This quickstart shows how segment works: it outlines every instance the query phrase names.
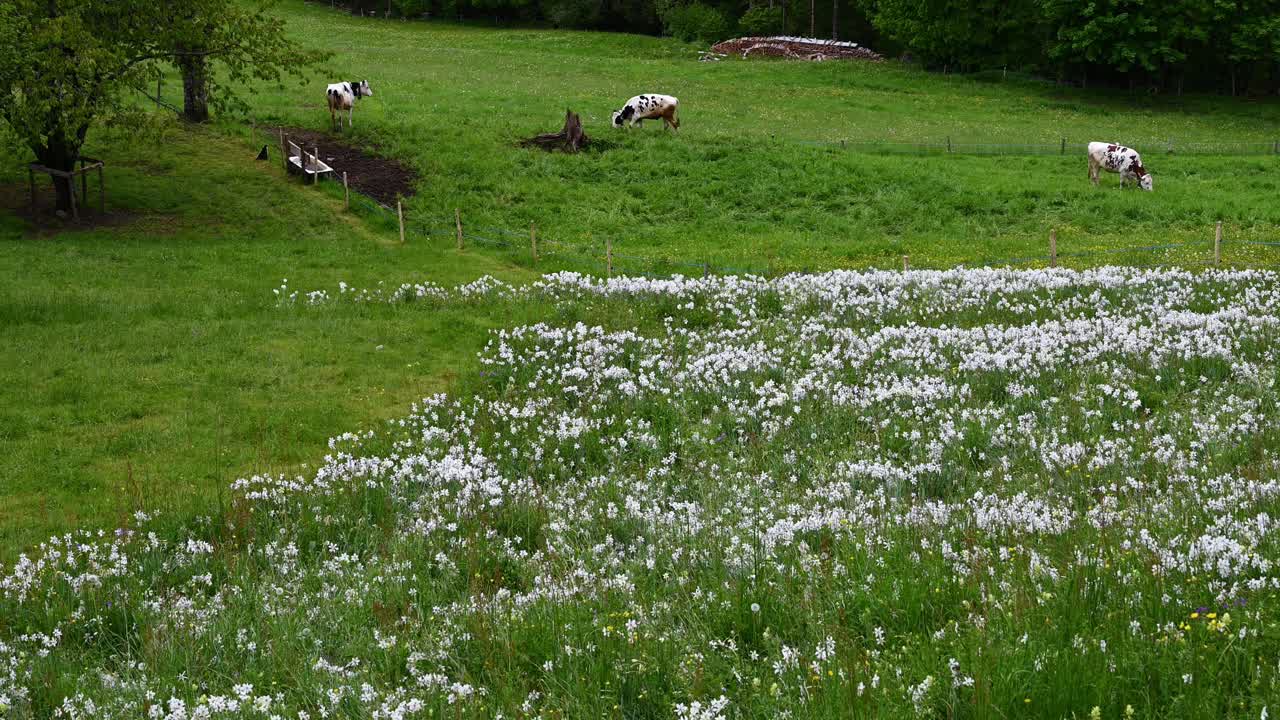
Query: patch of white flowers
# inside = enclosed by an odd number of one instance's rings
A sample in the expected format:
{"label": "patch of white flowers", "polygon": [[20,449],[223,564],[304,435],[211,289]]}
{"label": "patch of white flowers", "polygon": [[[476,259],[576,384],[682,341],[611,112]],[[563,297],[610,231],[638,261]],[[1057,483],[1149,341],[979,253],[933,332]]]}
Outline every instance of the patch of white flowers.
{"label": "patch of white flowers", "polygon": [[[145,516],[118,532],[55,537],[0,578],[0,645],[0,708],[31,708],[32,690],[53,667],[76,691],[50,712],[66,717],[474,717],[610,717],[639,708],[687,720],[824,715],[945,716],[955,703],[987,703],[978,716],[1023,714],[1046,679],[1089,670],[1089,687],[1152,688],[1142,668],[1155,656],[1176,664],[1187,649],[1261,656],[1276,648],[1258,632],[1278,590],[1280,275],[1254,271],[1183,272],[1104,268],[1090,271],[837,272],[809,276],[601,280],[565,272],[519,288],[488,278],[451,289],[425,284],[301,293],[280,286],[280,303],[540,303],[580,309],[596,322],[526,324],[496,332],[479,358],[482,386],[473,397],[429,397],[384,430],[340,435],[314,474],[241,478],[227,516],[174,529]],[[1173,677],[1160,692],[1209,692]],[[1088,710],[1081,706],[1033,707],[1059,718]],[[643,320],[616,322],[625,307]]]}

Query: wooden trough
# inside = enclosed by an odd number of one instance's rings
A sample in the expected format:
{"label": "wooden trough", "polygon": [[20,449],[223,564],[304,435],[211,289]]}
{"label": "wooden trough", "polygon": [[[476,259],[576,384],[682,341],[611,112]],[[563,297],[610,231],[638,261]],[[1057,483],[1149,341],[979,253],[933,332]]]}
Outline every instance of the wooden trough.
{"label": "wooden trough", "polygon": [[333,169],[321,160],[318,155],[318,148],[312,148],[310,153],[291,140],[286,139],[285,146],[286,167],[290,173],[303,175],[309,178],[312,183],[316,183],[322,174],[332,173]]}

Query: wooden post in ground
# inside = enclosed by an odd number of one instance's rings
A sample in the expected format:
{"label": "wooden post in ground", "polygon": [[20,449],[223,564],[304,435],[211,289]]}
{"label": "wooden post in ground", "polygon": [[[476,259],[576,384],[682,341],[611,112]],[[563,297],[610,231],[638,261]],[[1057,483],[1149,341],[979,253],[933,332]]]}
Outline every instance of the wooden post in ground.
{"label": "wooden post in ground", "polygon": [[1057,267],[1057,234],[1056,229],[1050,229],[1049,242],[1049,264],[1051,268]]}
{"label": "wooden post in ground", "polygon": [[463,228],[460,216],[460,209],[455,208],[456,238],[457,251],[462,251],[464,248],[464,241]]}
{"label": "wooden post in ground", "polygon": [[1216,224],[1214,246],[1214,265],[1217,266],[1221,264],[1221,245],[1223,234],[1223,228],[1222,221],[1218,221]]}
{"label": "wooden post in ground", "polygon": [[909,255],[903,255],[903,271],[910,271]]}
{"label": "wooden post in ground", "polygon": [[613,270],[613,263],[612,244],[611,237],[606,237],[606,265],[607,275],[611,278]]}
{"label": "wooden post in ground", "polygon": [[97,169],[99,184],[99,196],[100,214],[105,216],[105,198],[104,177],[104,169],[102,164],[99,164]]}
{"label": "wooden post in ground", "polygon": [[282,158],[282,167],[287,173],[289,164],[288,150],[286,141],[286,137],[282,129],[279,132],[280,145]]}
{"label": "wooden post in ground", "polygon": [[404,220],[402,206],[402,202],[397,199],[397,211],[399,226],[400,243],[403,245],[405,242],[405,233]]}
{"label": "wooden post in ground", "polygon": [[343,174],[344,196],[344,210],[349,211],[350,203],[350,197],[348,179],[348,174],[344,170]]}
{"label": "wooden post in ground", "polygon": [[312,184],[318,186],[319,174],[319,170],[318,147],[313,147],[313,153],[312,157],[313,163]]}
{"label": "wooden post in ground", "polygon": [[34,170],[29,167],[29,179],[30,199],[32,218],[35,222],[37,211],[37,200]]}
{"label": "wooden post in ground", "polygon": [[532,259],[534,263],[538,263],[538,253],[536,229],[536,223],[531,223],[530,229],[531,249]]}
{"label": "wooden post in ground", "polygon": [[87,173],[85,169],[86,164],[83,158],[80,161],[81,189],[81,206],[87,206]]}
{"label": "wooden post in ground", "polygon": [[705,278],[709,277],[710,272],[708,263],[703,263],[703,277]]}
{"label": "wooden post in ground", "polygon": [[950,136],[949,135],[946,139],[947,150],[948,154],[952,152],[952,144]]}
{"label": "wooden post in ground", "polygon": [[1066,147],[1066,139],[1065,137],[1061,139],[1061,149],[1060,153],[1061,155],[1065,155]]}
{"label": "wooden post in ground", "polygon": [[74,184],[74,174],[67,173],[63,175],[69,184],[69,193],[71,204],[72,213],[74,221],[78,223],[80,219],[79,214],[79,208],[76,202],[76,196]]}

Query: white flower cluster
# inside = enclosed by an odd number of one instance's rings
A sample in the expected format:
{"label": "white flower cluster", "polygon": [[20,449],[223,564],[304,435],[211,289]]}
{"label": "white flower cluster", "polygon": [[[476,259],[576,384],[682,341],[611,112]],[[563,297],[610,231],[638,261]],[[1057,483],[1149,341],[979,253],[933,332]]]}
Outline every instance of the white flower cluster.
{"label": "white flower cluster", "polygon": [[[478,360],[482,369],[473,396],[428,398],[383,430],[340,435],[313,474],[241,478],[226,517],[176,528],[144,516],[119,533],[57,537],[0,577],[0,643],[0,701],[26,706],[35,678],[54,664],[77,679],[65,714],[177,718],[256,714],[281,717],[610,716],[623,704],[691,720],[802,715],[827,706],[885,716],[942,714],[962,696],[1018,717],[1052,667],[1097,669],[1089,683],[1157,691],[1142,667],[1173,667],[1186,648],[1218,642],[1206,656],[1250,658],[1276,648],[1257,630],[1264,607],[1275,608],[1280,504],[1280,275],[1251,271],[1186,272],[1104,268],[1091,271],[840,272],[779,278],[609,279],[560,273],[518,288],[489,279],[447,290],[433,286],[279,295],[286,302],[536,302],[576,308],[583,322],[528,324],[496,332]],[[1156,699],[1169,712],[1186,686],[1166,681]],[[993,678],[987,654],[995,644],[1008,668]],[[1256,687],[1278,679],[1273,667],[1251,677]]]}

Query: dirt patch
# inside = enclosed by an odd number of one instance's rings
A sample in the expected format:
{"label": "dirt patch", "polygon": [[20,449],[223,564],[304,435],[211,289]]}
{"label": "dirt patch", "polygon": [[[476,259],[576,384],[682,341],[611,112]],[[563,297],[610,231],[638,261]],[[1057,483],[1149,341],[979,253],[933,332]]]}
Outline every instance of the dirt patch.
{"label": "dirt patch", "polygon": [[[341,182],[342,173],[347,173],[348,182],[351,189],[372,198],[385,206],[394,206],[397,197],[407,198],[415,194],[416,173],[410,168],[396,160],[378,156],[327,133],[303,128],[286,127],[266,129],[270,136],[278,138],[278,133],[282,130],[289,139],[309,151],[313,148],[318,148],[318,154],[322,161],[334,169],[336,179]],[[278,163],[278,139],[271,152]]]}
{"label": "dirt patch", "polygon": [[[50,181],[45,177],[37,177],[37,206],[35,215],[32,214],[29,186],[27,182],[0,185],[0,210],[10,213],[28,223],[28,232],[39,237],[48,237],[62,233],[132,225],[142,216],[129,212],[111,209],[108,195],[108,210],[106,215],[99,213],[96,180],[96,176],[90,183],[88,202],[79,208],[80,220],[75,222],[69,215],[62,217],[55,213],[55,192]],[[81,203],[79,186],[77,182],[76,203]]]}

